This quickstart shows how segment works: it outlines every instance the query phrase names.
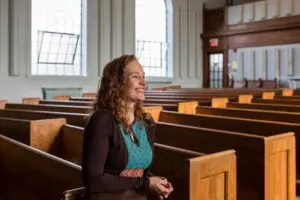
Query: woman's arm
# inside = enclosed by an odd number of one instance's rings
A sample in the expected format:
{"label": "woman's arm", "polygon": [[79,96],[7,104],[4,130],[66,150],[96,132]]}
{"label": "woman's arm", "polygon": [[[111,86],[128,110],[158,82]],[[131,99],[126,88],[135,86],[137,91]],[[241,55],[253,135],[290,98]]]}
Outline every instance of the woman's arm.
{"label": "woman's arm", "polygon": [[104,112],[96,112],[92,115],[87,124],[84,131],[84,139],[83,148],[82,165],[83,179],[88,191],[93,192],[111,192],[126,189],[136,188],[142,189],[146,191],[149,186],[149,178],[144,176],[140,178],[138,177],[122,177],[117,174],[104,173],[104,167],[107,157],[109,149],[109,138],[113,130],[112,129],[113,118],[111,114],[107,112],[103,111]]}

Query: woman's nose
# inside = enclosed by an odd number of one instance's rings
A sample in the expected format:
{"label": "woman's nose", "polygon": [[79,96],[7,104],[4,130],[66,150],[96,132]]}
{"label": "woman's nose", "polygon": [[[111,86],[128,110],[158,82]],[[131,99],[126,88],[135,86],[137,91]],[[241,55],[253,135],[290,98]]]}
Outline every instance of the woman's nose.
{"label": "woman's nose", "polygon": [[146,85],[145,79],[142,77],[141,79],[140,77],[140,82],[139,83],[144,86]]}

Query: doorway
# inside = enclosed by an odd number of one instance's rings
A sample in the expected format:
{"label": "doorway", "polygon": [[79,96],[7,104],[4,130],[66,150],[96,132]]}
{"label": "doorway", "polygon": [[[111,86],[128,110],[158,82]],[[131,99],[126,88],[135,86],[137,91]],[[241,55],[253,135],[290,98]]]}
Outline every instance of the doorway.
{"label": "doorway", "polygon": [[212,88],[223,88],[223,73],[224,69],[223,64],[223,53],[212,53],[208,55],[209,65],[209,87]]}

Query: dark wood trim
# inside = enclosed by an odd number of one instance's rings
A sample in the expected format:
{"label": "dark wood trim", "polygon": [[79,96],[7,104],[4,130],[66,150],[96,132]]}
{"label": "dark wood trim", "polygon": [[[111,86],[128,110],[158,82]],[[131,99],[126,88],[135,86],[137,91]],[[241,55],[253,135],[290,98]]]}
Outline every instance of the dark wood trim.
{"label": "dark wood trim", "polygon": [[204,88],[208,88],[209,86],[210,77],[208,76],[210,76],[209,73],[209,68],[208,70],[209,66],[208,57],[208,52],[204,51],[203,52],[203,85],[202,83],[203,87]]}
{"label": "dark wood trim", "polygon": [[223,37],[235,35],[236,35],[265,32],[270,31],[275,31],[291,29],[300,28],[300,15],[296,15],[294,16],[284,17],[282,18],[272,19],[254,22],[237,24],[235,25],[231,25],[227,26],[227,30],[215,32],[210,32],[202,34],[202,38]]}
{"label": "dark wood trim", "polygon": [[227,48],[223,53],[223,87],[229,87],[229,74],[228,72],[229,68],[228,70],[229,55],[228,56],[229,52]]}
{"label": "dark wood trim", "polygon": [[296,29],[284,30],[277,31],[273,31],[254,33],[245,34],[239,35],[235,35],[228,37],[228,48],[233,49],[249,47],[257,47],[261,46],[278,45],[289,44],[300,43],[300,28]]}

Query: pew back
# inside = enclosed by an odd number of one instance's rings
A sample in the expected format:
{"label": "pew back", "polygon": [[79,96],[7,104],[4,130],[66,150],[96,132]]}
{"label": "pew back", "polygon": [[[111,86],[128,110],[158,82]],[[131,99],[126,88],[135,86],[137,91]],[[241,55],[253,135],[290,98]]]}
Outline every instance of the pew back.
{"label": "pew back", "polygon": [[1,182],[6,184],[1,184],[0,191],[0,199],[11,200],[21,199],[40,200],[47,200],[60,199],[62,192],[67,189],[82,186],[81,175],[81,167],[79,166],[36,149],[1,135],[0,136],[0,172]]}

